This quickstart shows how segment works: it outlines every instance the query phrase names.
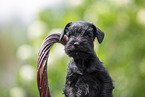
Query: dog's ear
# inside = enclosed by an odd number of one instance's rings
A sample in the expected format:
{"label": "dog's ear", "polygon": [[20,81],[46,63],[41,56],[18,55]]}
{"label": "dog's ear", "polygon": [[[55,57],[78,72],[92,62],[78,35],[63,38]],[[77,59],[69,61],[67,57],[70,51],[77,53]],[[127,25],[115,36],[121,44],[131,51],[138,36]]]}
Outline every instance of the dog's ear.
{"label": "dog's ear", "polygon": [[98,42],[101,43],[102,43],[103,40],[105,35],[104,32],[103,32],[97,27],[93,24],[94,32],[94,36],[97,37]]}
{"label": "dog's ear", "polygon": [[59,41],[60,40],[61,41],[66,33],[67,27],[69,27],[72,22],[71,22],[67,24],[66,25],[61,33]]}

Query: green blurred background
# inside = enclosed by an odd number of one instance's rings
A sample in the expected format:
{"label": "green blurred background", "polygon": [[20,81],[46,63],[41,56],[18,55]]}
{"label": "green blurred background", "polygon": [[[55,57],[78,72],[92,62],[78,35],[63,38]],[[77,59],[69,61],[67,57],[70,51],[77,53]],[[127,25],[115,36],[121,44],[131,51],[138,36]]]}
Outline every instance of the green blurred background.
{"label": "green blurred background", "polygon": [[[39,95],[36,81],[37,65],[38,52],[42,42],[47,35],[51,33],[60,33],[65,25],[69,22],[80,21],[86,21],[94,23],[98,27],[105,32],[105,38],[102,44],[98,44],[96,40],[94,41],[96,54],[104,64],[111,76],[114,81],[115,88],[113,92],[114,97],[145,97],[145,0],[35,0],[37,1],[29,0],[22,1],[16,0],[10,1],[6,0],[4,1],[0,1],[1,10],[0,11],[0,97],[39,97]],[[51,50],[48,65],[48,74],[51,93],[53,97],[64,97],[62,90],[64,88],[67,65],[71,59],[64,52],[64,47],[60,44],[55,44]],[[7,11],[14,8],[17,10],[11,11],[11,14]],[[36,8],[38,10],[32,10]]]}

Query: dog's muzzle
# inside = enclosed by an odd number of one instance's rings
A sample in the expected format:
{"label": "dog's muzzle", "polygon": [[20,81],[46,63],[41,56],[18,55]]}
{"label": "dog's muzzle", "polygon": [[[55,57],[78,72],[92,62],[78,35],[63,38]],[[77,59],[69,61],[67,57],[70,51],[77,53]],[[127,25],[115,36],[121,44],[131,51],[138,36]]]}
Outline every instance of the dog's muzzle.
{"label": "dog's muzzle", "polygon": [[86,57],[90,55],[89,51],[90,53],[90,51],[88,47],[84,47],[86,46],[81,44],[83,43],[76,41],[75,42],[71,42],[66,45],[65,47],[65,51],[70,57],[79,58],[88,58]]}

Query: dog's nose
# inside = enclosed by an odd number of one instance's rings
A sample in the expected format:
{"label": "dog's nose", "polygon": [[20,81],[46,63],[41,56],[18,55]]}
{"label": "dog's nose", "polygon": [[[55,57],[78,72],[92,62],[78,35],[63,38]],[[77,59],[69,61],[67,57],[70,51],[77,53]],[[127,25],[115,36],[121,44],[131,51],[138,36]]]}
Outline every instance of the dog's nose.
{"label": "dog's nose", "polygon": [[74,42],[74,46],[79,46],[81,44],[78,42]]}

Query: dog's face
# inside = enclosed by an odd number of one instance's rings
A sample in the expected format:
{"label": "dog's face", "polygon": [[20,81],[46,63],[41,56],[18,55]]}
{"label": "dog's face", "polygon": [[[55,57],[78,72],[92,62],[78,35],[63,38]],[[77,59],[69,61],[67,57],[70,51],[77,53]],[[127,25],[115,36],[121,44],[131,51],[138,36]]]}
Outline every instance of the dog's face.
{"label": "dog's face", "polygon": [[72,22],[67,24],[62,33],[60,39],[63,38],[63,37],[65,33],[68,38],[67,43],[65,46],[65,51],[70,57],[77,58],[87,58],[94,54],[93,46],[93,42],[96,36],[98,39],[99,43],[101,43],[102,42],[104,37],[104,33],[91,23],[86,22],[82,21],[77,21],[79,22]]}

